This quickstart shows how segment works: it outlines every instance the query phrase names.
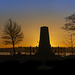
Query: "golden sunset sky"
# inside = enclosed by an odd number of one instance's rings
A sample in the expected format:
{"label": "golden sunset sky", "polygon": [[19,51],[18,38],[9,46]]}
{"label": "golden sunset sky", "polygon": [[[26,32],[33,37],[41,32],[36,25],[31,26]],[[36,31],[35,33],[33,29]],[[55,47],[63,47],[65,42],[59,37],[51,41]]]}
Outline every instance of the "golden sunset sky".
{"label": "golden sunset sky", "polygon": [[16,46],[21,46],[25,47],[34,46],[34,47],[39,45],[40,32],[40,27],[43,26],[48,26],[49,30],[49,33],[51,46],[55,47],[59,46],[63,46],[61,47],[65,46],[63,42],[64,41],[66,40],[66,34],[68,33],[61,29],[61,28],[66,22],[64,18],[74,13],[75,13],[75,0],[0,0],[0,47],[12,47],[9,45],[3,45],[2,42],[1,35],[2,37],[2,32],[4,27],[3,26],[9,18],[12,18],[12,20],[17,22],[20,26],[21,25],[23,33],[24,33],[24,37],[23,41],[19,44]]}

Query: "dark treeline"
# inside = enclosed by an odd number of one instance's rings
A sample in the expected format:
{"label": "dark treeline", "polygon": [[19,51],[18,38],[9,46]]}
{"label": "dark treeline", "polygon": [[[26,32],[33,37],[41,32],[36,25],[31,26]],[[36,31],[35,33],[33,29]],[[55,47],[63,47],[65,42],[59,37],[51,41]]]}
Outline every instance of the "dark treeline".
{"label": "dark treeline", "polygon": [[[30,50],[33,52],[38,53],[39,51],[39,47],[35,46],[37,47],[33,47],[29,46],[31,47],[15,47],[15,52],[30,52]],[[62,52],[68,53],[72,53],[71,47],[52,47],[51,49],[53,53],[57,52],[61,52],[64,53]],[[0,52],[12,52],[13,50],[13,48],[0,48]],[[75,46],[73,49],[74,51],[73,52],[75,53]]]}

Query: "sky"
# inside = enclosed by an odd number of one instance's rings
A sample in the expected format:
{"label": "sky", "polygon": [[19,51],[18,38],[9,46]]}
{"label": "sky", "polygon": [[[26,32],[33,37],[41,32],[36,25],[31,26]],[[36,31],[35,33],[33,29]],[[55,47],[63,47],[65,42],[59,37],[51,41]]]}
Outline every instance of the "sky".
{"label": "sky", "polygon": [[39,45],[40,32],[40,27],[43,26],[48,26],[49,32],[50,42],[51,46],[55,47],[60,46],[65,46],[63,42],[64,41],[66,40],[66,34],[68,33],[61,29],[61,28],[66,22],[64,18],[71,15],[71,14],[75,13],[75,0],[0,0],[0,47],[11,47],[7,45],[3,45],[2,43],[2,39],[1,39],[3,32],[2,34],[4,26],[4,25],[9,18],[10,18],[14,21],[15,21],[20,25],[21,25],[23,33],[24,33],[24,38],[22,42],[19,44],[15,46],[26,46],[24,47],[34,46],[34,47]]}

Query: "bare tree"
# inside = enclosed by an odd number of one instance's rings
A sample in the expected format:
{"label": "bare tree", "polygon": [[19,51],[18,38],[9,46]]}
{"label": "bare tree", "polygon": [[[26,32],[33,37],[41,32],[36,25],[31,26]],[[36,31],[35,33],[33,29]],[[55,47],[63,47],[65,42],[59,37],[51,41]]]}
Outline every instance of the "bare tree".
{"label": "bare tree", "polygon": [[5,23],[4,27],[2,39],[3,39],[3,44],[8,45],[8,44],[12,44],[13,46],[13,53],[15,56],[15,44],[18,44],[21,40],[22,42],[23,36],[23,32],[21,30],[21,26],[19,25],[14,21],[11,20],[13,19],[10,19]]}
{"label": "bare tree", "polygon": [[65,25],[61,28],[67,31],[73,31],[71,32],[75,31],[75,13],[70,16],[68,16],[65,18],[67,23],[65,24],[63,24]]}
{"label": "bare tree", "polygon": [[[70,32],[69,37],[70,37],[69,41],[71,41],[67,43],[71,46],[72,51],[73,53],[73,44],[74,46],[73,39],[73,35],[75,35],[75,13],[71,15],[66,17],[65,19],[66,21],[66,25],[65,23],[63,27],[62,25],[62,29],[67,31]],[[67,45],[66,42],[65,44]]]}

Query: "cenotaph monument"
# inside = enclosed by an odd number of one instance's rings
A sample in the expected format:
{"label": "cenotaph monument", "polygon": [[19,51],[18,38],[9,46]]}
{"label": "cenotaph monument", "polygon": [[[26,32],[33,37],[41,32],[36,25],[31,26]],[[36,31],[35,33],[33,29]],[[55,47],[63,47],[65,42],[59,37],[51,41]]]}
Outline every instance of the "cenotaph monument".
{"label": "cenotaph monument", "polygon": [[40,28],[40,34],[39,47],[39,54],[42,55],[52,55],[51,47],[50,43],[49,34],[48,27],[44,26]]}

